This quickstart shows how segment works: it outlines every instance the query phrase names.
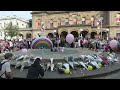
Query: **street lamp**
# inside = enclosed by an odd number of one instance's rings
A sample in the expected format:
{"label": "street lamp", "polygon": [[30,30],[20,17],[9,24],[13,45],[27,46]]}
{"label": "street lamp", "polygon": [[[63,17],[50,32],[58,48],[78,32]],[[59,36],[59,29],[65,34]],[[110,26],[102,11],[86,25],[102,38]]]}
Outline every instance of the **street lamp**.
{"label": "street lamp", "polygon": [[58,30],[54,30],[54,33],[58,32],[56,31]]}
{"label": "street lamp", "polygon": [[108,33],[109,31],[109,29],[106,29],[107,33],[107,41],[109,37]]}
{"label": "street lamp", "polygon": [[[82,32],[83,31],[83,29],[79,30]],[[81,32],[81,37],[82,39],[82,34]]]}
{"label": "street lamp", "polygon": [[55,30],[53,31],[54,37],[56,37],[56,34],[57,30]]}
{"label": "street lamp", "polygon": [[100,26],[101,38],[102,40],[102,23],[103,17],[100,17]]}

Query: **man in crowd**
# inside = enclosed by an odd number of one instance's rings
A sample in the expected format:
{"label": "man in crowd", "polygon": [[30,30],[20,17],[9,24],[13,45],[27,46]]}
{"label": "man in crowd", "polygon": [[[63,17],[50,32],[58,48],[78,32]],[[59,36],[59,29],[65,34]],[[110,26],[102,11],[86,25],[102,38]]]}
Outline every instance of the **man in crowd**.
{"label": "man in crowd", "polygon": [[12,79],[13,77],[11,71],[10,64],[9,60],[10,61],[13,55],[12,53],[7,53],[4,55],[5,61],[4,59],[1,63],[2,66],[0,74],[1,79]]}

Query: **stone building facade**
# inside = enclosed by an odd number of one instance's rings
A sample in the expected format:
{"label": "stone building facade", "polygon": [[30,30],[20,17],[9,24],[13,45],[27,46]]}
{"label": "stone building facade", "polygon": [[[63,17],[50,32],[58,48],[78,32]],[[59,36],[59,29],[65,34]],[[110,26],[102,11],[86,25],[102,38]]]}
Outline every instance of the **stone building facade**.
{"label": "stone building facade", "polygon": [[10,39],[10,37],[6,35],[8,34],[4,32],[4,29],[9,25],[10,21],[13,25],[18,26],[19,29],[20,27],[20,30],[26,28],[28,28],[28,21],[22,18],[18,17],[14,15],[15,16],[8,16],[0,17],[0,41],[2,39],[3,41],[6,37],[6,39]]}
{"label": "stone building facade", "polygon": [[[67,33],[72,33],[75,37],[78,36],[83,35],[83,37],[95,38],[96,36],[100,36],[100,33],[102,28],[102,35],[104,38],[108,36],[109,37],[116,37],[120,36],[120,11],[34,11],[30,14],[32,14],[32,29],[30,30],[26,30],[25,33],[23,29],[23,34],[29,33],[31,33],[32,38],[36,38],[38,35],[42,35],[49,36],[53,37],[55,30],[56,32],[58,37],[66,36]],[[102,23],[102,27],[101,29],[100,27],[100,20],[101,16],[103,18]],[[44,29],[45,27],[45,31]]]}

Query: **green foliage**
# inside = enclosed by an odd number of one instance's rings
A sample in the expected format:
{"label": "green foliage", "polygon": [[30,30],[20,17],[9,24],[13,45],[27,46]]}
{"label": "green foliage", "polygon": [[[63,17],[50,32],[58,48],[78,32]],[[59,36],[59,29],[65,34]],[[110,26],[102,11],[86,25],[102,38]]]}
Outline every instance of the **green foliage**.
{"label": "green foliage", "polygon": [[19,29],[17,25],[13,25],[11,21],[5,28],[4,30],[6,34],[7,32],[8,36],[12,37],[11,38],[18,35],[18,29]]}

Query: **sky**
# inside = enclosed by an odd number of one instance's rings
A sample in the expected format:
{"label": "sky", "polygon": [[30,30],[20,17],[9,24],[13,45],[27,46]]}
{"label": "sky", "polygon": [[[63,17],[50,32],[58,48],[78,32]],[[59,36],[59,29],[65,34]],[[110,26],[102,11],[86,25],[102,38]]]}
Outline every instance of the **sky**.
{"label": "sky", "polygon": [[23,18],[27,20],[32,19],[32,17],[31,12],[33,11],[0,11],[0,17],[5,16],[11,16],[15,15],[19,17]]}

